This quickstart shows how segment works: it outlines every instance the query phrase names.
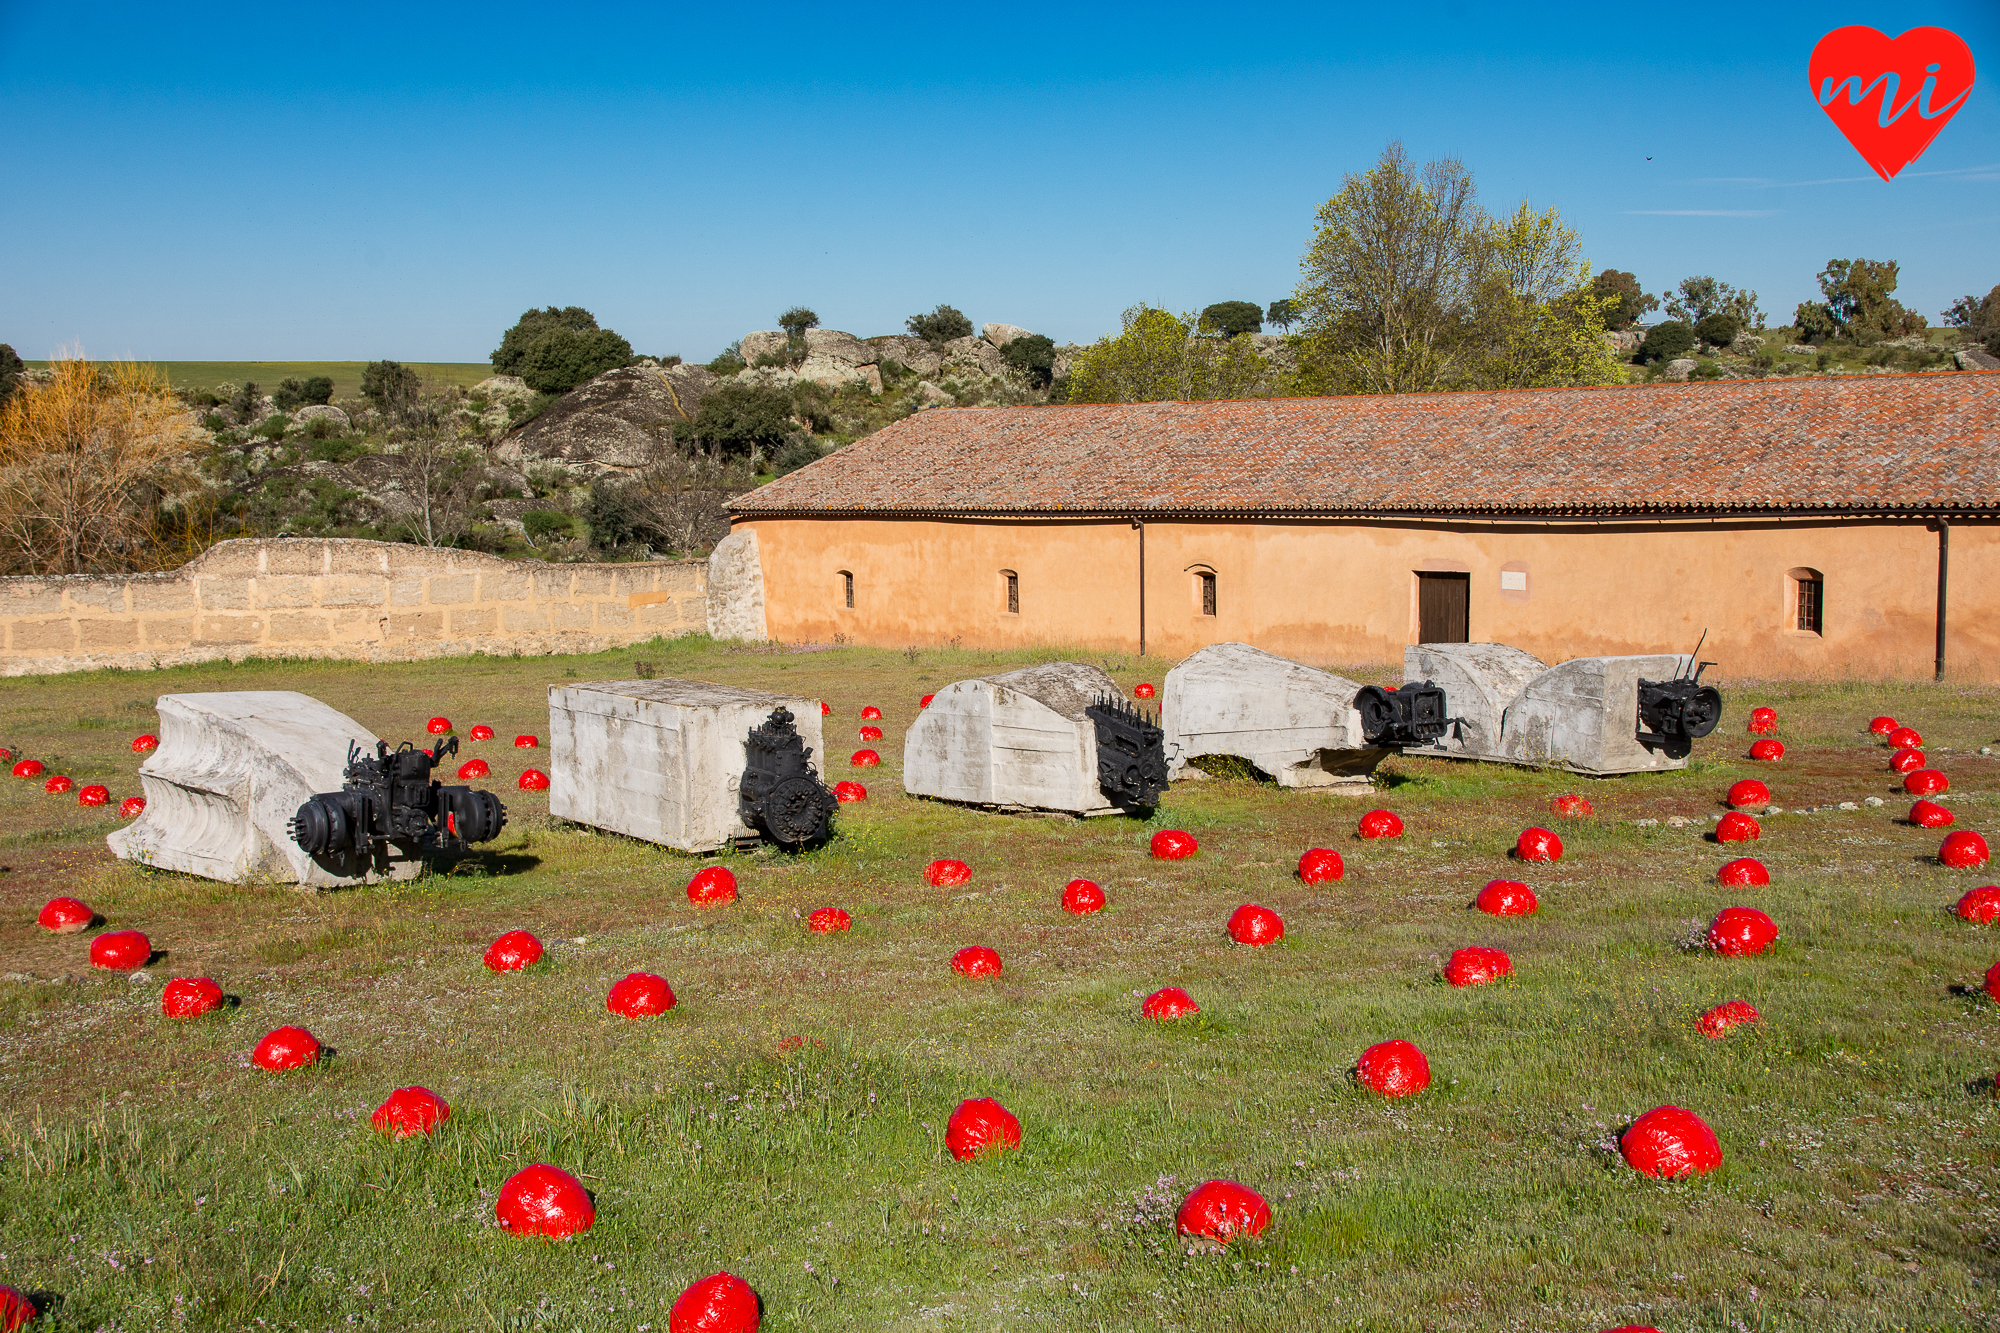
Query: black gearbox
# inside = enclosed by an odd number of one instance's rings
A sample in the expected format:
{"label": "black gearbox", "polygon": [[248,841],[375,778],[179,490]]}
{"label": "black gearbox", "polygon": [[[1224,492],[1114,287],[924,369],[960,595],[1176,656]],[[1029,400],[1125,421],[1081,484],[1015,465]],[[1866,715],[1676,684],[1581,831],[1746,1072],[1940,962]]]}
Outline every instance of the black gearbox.
{"label": "black gearbox", "polygon": [[760,829],[782,846],[793,848],[825,840],[837,802],[811,764],[812,751],[797,732],[794,714],[782,707],[772,712],[766,721],[747,732],[746,765],[739,788],[739,807],[744,823]]}
{"label": "black gearbox", "polygon": [[1084,710],[1095,726],[1099,786],[1111,802],[1126,809],[1153,809],[1168,785],[1163,732],[1152,715],[1126,703],[1101,697]]}
{"label": "black gearbox", "polygon": [[1367,745],[1383,747],[1429,743],[1443,737],[1448,724],[1446,693],[1442,688],[1428,681],[1407,683],[1393,691],[1377,686],[1366,686],[1357,693],[1352,705],[1360,712],[1364,740]]}
{"label": "black gearbox", "polygon": [[297,810],[288,827],[296,843],[311,856],[365,854],[381,844],[398,843],[424,851],[460,851],[468,844],[489,841],[498,835],[507,821],[504,806],[492,793],[465,786],[444,786],[432,778],[433,767],[457,751],[457,737],[449,737],[430,752],[405,742],[392,753],[386,741],[378,741],[373,758],[351,742],[342,791],[314,795]]}

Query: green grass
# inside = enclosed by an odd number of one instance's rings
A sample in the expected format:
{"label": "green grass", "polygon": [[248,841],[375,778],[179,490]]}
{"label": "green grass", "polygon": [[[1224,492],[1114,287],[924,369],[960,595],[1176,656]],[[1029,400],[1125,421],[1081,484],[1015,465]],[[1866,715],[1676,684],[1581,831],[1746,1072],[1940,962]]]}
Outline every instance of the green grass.
{"label": "green grass", "polygon": [[[1978,877],[1930,864],[1940,834],[1910,828],[1866,718],[1886,710],[1924,731],[1963,825],[1992,831],[1994,689],[1858,683],[1728,682],[1729,718],[1686,773],[1599,782],[1489,766],[1391,759],[1379,798],[1409,825],[1398,842],[1355,842],[1362,804],[1235,777],[1177,785],[1153,821],[1008,818],[901,795],[898,742],[921,696],[952,680],[1055,655],[732,649],[693,639],[580,658],[484,658],[392,665],[272,662],[0,680],[0,743],[134,789],[128,733],[155,727],[130,701],[172,691],[278,688],[313,693],[390,738],[418,735],[431,713],[492,725],[503,740],[465,748],[490,760],[511,821],[492,851],[414,883],[308,896],[281,885],[229,886],[111,863],[91,838],[117,822],[18,782],[0,786],[0,973],[0,1041],[0,1280],[54,1294],[57,1329],[658,1329],[685,1284],[726,1267],[760,1291],[767,1329],[1605,1329],[1977,1329],[1995,1325],[1999,1011],[1975,987],[2000,945],[1946,910]],[[805,855],[730,856],[743,896],[732,908],[696,912],[681,890],[697,859],[559,823],[512,779],[544,754],[504,746],[517,731],[545,732],[548,683],[628,676],[640,657],[673,674],[825,697],[830,776],[869,784],[830,845]],[[1774,870],[1770,890],[1720,892],[1711,878],[1726,853],[1698,836],[1728,782],[1756,771],[1790,808],[1885,796],[1883,808],[1771,817],[1755,853]],[[597,1228],[565,1244],[516,1241],[493,1226],[492,1195],[511,1171],[542,1160],[579,1174],[596,1194]],[[1695,1109],[1718,1129],[1727,1162],[1710,1178],[1666,1184],[1635,1177],[1611,1149],[1623,1123],[1665,1101]],[[47,937],[31,924],[41,900],[67,891],[168,953],[144,983],[89,971],[83,937]],[[1257,1187],[1276,1214],[1266,1238],[1221,1252],[1176,1237],[1171,1214],[1189,1187],[1216,1176]],[[958,1099],[994,1095],[1022,1118],[1024,1148],[995,1161],[953,1162],[940,1135]],[[1407,1037],[1429,1054],[1433,1087],[1399,1104],[1357,1091],[1345,1072],[1368,1043]],[[1681,943],[1734,900],[1770,910],[1784,934],[1770,957],[1726,961]],[[435,1088],[455,1115],[430,1141],[383,1142],[366,1118],[393,1087]],[[1587,793],[1598,815],[1562,824],[1565,860],[1531,874],[1503,853],[1560,791]],[[297,1021],[337,1050],[320,1068],[275,1078],[246,1065],[261,1033]],[[602,1008],[610,982],[633,968],[665,974],[680,1002],[664,1019],[627,1023]],[[158,1018],[158,987],[171,974],[214,976],[241,1006],[188,1025]],[[1436,976],[1450,949],[1479,942],[1511,951],[1512,982],[1456,993]],[[486,942],[513,927],[535,930],[550,956],[530,973],[496,978],[478,964]],[[1544,901],[1538,917],[1499,921],[1465,910],[1481,883],[1527,877]],[[1254,952],[1229,944],[1221,923],[1245,900],[1283,913],[1285,942]],[[1743,760],[1742,718],[1764,702],[1779,708],[1789,755],[1776,767]],[[1165,984],[1188,988],[1204,1013],[1174,1028],[1139,1020],[1139,995]],[[884,708],[884,768],[855,774],[844,764],[864,703]],[[1733,997],[1762,1009],[1763,1026],[1711,1044],[1691,1019]],[[971,942],[997,947],[1007,968],[995,983],[955,978],[945,960]],[[1079,874],[1103,884],[1111,905],[1088,919],[1056,910],[1061,884]],[[1306,887],[1290,871],[1309,845],[1341,850],[1347,878]],[[1190,862],[1153,862],[1144,847],[1157,827],[1187,827],[1203,841]],[[940,855],[970,862],[971,885],[934,891],[918,872]],[[855,915],[849,935],[808,935],[802,914],[835,903]],[[1167,664],[1099,658],[1127,688]]]}
{"label": "green grass", "polygon": [[[239,385],[252,380],[269,393],[285,378],[331,377],[336,398],[357,396],[366,362],[154,361],[174,388],[211,388],[224,382]],[[468,388],[493,374],[490,363],[404,363],[423,375]],[[47,368],[47,361],[28,361],[30,368]]]}

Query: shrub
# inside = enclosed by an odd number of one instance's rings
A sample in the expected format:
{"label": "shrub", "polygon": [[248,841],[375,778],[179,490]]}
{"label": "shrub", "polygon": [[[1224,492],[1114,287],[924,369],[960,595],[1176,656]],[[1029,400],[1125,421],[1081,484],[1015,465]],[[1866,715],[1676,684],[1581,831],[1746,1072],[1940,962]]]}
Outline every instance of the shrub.
{"label": "shrub", "polygon": [[1300,321],[1303,316],[1296,302],[1289,297],[1271,302],[1264,316],[1264,322],[1287,332],[1292,325]]}
{"label": "shrub", "polygon": [[10,345],[0,344],[0,405],[4,405],[12,393],[25,367],[25,363]]}
{"label": "shrub", "polygon": [[[416,371],[397,362],[386,360],[368,363],[364,370],[361,386],[362,396],[383,412],[391,413],[407,407],[416,400],[420,387],[420,379]],[[254,391],[255,385],[245,386]]]}
{"label": "shrub", "polygon": [[1022,372],[1034,388],[1045,388],[1052,384],[1055,346],[1051,338],[1036,333],[1014,338],[1002,351],[1002,358],[1009,365]]}
{"label": "shrub", "polygon": [[556,308],[552,306],[541,310],[529,309],[503,336],[500,346],[488,356],[497,374],[518,375],[530,349],[544,335],[555,332],[591,332],[600,329],[593,313],[581,307]]}
{"label": "shrub", "polygon": [[1695,330],[1683,321],[1669,320],[1652,327],[1648,332],[1638,351],[1638,361],[1643,362],[1671,360],[1684,355],[1693,348],[1696,338]]}
{"label": "shrub", "polygon": [[201,420],[204,427],[213,432],[219,432],[227,429],[229,424],[226,418],[219,412],[211,411]]}
{"label": "shrub", "polygon": [[[694,440],[709,450],[725,454],[749,455],[756,449],[769,454],[794,432],[791,396],[783,390],[765,385],[725,383],[705,397],[688,431]],[[593,535],[598,524],[592,519]]]}
{"label": "shrub", "polygon": [[808,308],[797,306],[789,309],[782,313],[778,320],[779,327],[793,340],[802,339],[805,331],[819,326],[820,320],[816,313]]}
{"label": "shrub", "polygon": [[1715,347],[1729,347],[1742,331],[1742,322],[1732,314],[1719,312],[1708,315],[1693,326],[1697,337],[1703,342]]}
{"label": "shrub", "polygon": [[1606,329],[1616,331],[1628,328],[1644,314],[1660,307],[1658,298],[1645,293],[1635,274],[1617,270],[1607,270],[1597,275],[1591,285],[1593,293],[1614,302],[1605,310],[1604,321]]}
{"label": "shrub", "polygon": [[1229,301],[1210,305],[1201,311],[1198,325],[1203,331],[1217,333],[1227,337],[1260,332],[1262,328],[1262,313],[1256,303],[1245,301]]}
{"label": "shrub", "polygon": [[707,369],[719,377],[726,378],[734,375],[745,369],[746,363],[740,352],[740,341],[733,341],[715,358],[707,364]]}
{"label": "shrub", "polygon": [[911,315],[906,321],[906,327],[911,334],[933,344],[941,345],[957,339],[972,336],[973,324],[961,311],[947,304],[941,304],[928,314]]}
{"label": "shrub", "polygon": [[258,385],[253,381],[249,381],[234,392],[230,400],[230,406],[239,424],[247,424],[252,414],[261,408],[261,393]]}
{"label": "shrub", "polygon": [[330,403],[334,386],[330,377],[316,376],[301,380],[295,377],[283,380],[274,396],[275,405],[282,411],[291,411],[301,406],[314,405],[324,405]]}
{"label": "shrub", "polygon": [[601,329],[586,331],[559,329],[544,333],[531,344],[519,362],[519,373],[528,387],[540,393],[562,394],[609,370],[630,364],[634,358],[630,342],[613,331]]}
{"label": "shrub", "polygon": [[1718,362],[1702,358],[1690,373],[1690,379],[1699,380],[1713,380],[1722,378],[1725,373],[1723,368]]}
{"label": "shrub", "polygon": [[283,437],[289,424],[289,419],[281,414],[273,414],[265,419],[256,429],[256,434],[274,442]]}
{"label": "shrub", "polygon": [[574,534],[574,524],[571,516],[565,512],[554,510],[530,510],[523,515],[522,523],[528,539],[539,546],[552,535],[567,539]]}
{"label": "shrub", "polygon": [[794,438],[780,448],[773,459],[771,470],[777,476],[786,475],[816,461],[822,456],[816,444],[808,438],[802,436]]}

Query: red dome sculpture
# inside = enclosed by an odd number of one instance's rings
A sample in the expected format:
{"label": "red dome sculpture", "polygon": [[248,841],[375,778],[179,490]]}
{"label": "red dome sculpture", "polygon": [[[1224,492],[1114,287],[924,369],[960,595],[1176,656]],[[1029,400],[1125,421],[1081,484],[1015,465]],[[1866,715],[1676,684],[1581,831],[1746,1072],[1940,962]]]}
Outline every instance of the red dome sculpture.
{"label": "red dome sculpture", "polygon": [[111,931],[98,936],[90,943],[89,958],[91,965],[101,969],[119,971],[132,971],[145,966],[152,953],[152,947],[146,935],[136,930]]}
{"label": "red dome sculpture", "polygon": [[1761,836],[1761,827],[1757,820],[1749,815],[1733,811],[1722,816],[1716,825],[1715,835],[1718,843],[1726,843],[1759,840]]}
{"label": "red dome sculpture", "polygon": [[1481,911],[1498,916],[1528,915],[1538,911],[1538,897],[1526,883],[1506,880],[1495,880],[1488,883],[1477,896],[1475,904]]}
{"label": "red dome sculpture", "polygon": [[[1984,988],[1988,995],[1996,1001],[2000,1003],[2000,963],[1996,963],[1986,972],[1984,980]],[[1996,1084],[2000,1086],[2000,1077],[1996,1077]]]}
{"label": "red dome sculpture", "polygon": [[441,716],[436,716],[429,719],[427,723],[427,732],[432,735],[444,735],[453,731],[453,726],[448,718]]}
{"label": "red dome sculpture", "polygon": [[988,946],[969,946],[956,951],[951,960],[952,969],[962,975],[979,977],[1000,975],[1002,971],[1002,962],[998,953]]}
{"label": "red dome sculpture", "polygon": [[870,705],[863,708],[860,715],[861,719],[865,721],[881,719],[883,715],[879,707]]}
{"label": "red dome sculpture", "polygon": [[1178,987],[1165,987],[1147,996],[1142,1004],[1142,1015],[1148,1019],[1169,1020],[1198,1014],[1201,1010],[1186,991]]}
{"label": "red dome sculpture", "polygon": [[120,817],[124,819],[133,819],[144,813],[146,806],[146,799],[142,796],[134,796],[123,799],[119,808]]}
{"label": "red dome sculpture", "polygon": [[1748,725],[1748,731],[1753,734],[1762,735],[1774,735],[1778,728],[1778,718],[1775,710],[1768,707],[1759,707],[1752,710]]}
{"label": "red dome sculpture", "polygon": [[879,741],[883,739],[883,729],[877,726],[867,725],[859,728],[859,739],[865,742]]}
{"label": "red dome sculpture", "polygon": [[549,776],[540,770],[529,768],[522,772],[517,782],[518,789],[526,791],[547,790],[550,784]]}
{"label": "red dome sculpture", "polygon": [[1909,774],[1925,767],[1928,761],[1923,751],[1915,748],[1898,749],[1892,756],[1890,763],[1891,770],[1901,774]]}
{"label": "red dome sculpture", "polygon": [[75,789],[77,784],[70,778],[64,775],[57,775],[48,778],[44,786],[44,791],[49,794],[66,794]]}
{"label": "red dome sculpture", "polygon": [[820,705],[823,717],[832,715],[832,711],[829,705],[822,701]]}
{"label": "red dome sculpture", "polygon": [[1946,775],[1937,770],[1925,768],[1913,771],[1904,778],[1904,788],[1907,794],[1920,797],[1929,797],[1941,794],[1949,790],[1950,783]]}
{"label": "red dome sculpture", "polygon": [[1716,877],[1718,885],[1736,887],[1758,887],[1770,884],[1769,872],[1763,864],[1754,858],[1744,857],[1730,861],[1718,869]]}
{"label": "red dome sculpture", "polygon": [[963,1100],[952,1114],[946,1127],[946,1146],[954,1158],[963,1161],[987,1152],[998,1152],[1018,1148],[1022,1139],[1019,1120],[992,1097]]}
{"label": "red dome sculpture", "polygon": [[1980,834],[1968,830],[1951,833],[1942,843],[1938,856],[1941,864],[1954,869],[1968,869],[1984,865],[1991,859],[1987,844]]}
{"label": "red dome sculpture", "polygon": [[1887,716],[1879,716],[1872,719],[1868,729],[1871,733],[1880,737],[1886,737],[1897,729],[1899,724],[1895,718]]}
{"label": "red dome sculpture", "polygon": [[158,737],[150,733],[137,736],[131,742],[130,747],[133,753],[148,753],[157,748],[159,744]]}
{"label": "red dome sculpture", "polygon": [[1373,840],[1400,837],[1404,831],[1403,821],[1393,812],[1383,809],[1366,812],[1357,823],[1357,836],[1364,840]]}
{"label": "red dome sculpture", "polygon": [[615,983],[607,995],[606,1008],[610,1012],[629,1019],[636,1019],[664,1014],[675,1006],[677,999],[665,979],[655,974],[633,971]]}
{"label": "red dome sculpture", "polygon": [[1256,947],[1274,943],[1284,936],[1284,924],[1276,912],[1264,907],[1252,904],[1243,904],[1235,910],[1227,924],[1228,934],[1239,944]]}
{"label": "red dome sculpture", "polygon": [[1713,920],[1707,932],[1708,945],[1719,954],[1734,957],[1762,955],[1779,937],[1778,927],[1768,915],[1756,909],[1742,906],[1732,906],[1723,909]]}
{"label": "red dome sculpture", "polygon": [[837,803],[853,803],[867,800],[868,790],[866,785],[848,780],[835,783],[833,790]]}
{"label": "red dome sculpture", "polygon": [[493,739],[495,735],[494,730],[488,725],[480,724],[474,726],[469,733],[470,741],[484,741]]}
{"label": "red dome sculpture", "polygon": [[1770,806],[1772,798],[1769,788],[1763,782],[1753,779],[1742,779],[1730,787],[1725,799],[1725,804],[1736,808]]}
{"label": "red dome sculpture", "polygon": [[872,749],[865,748],[855,751],[850,758],[850,767],[867,767],[880,766],[881,758],[878,752]]}
{"label": "red dome sculpture", "polygon": [[1761,1013],[1745,1001],[1729,1001],[1712,1008],[1701,1015],[1696,1022],[1697,1030],[1711,1039],[1719,1039],[1733,1028],[1761,1022]]}
{"label": "red dome sculpture", "polygon": [[1442,970],[1444,978],[1452,987],[1464,987],[1488,984],[1512,974],[1513,970],[1509,955],[1498,948],[1471,946],[1455,950]]}
{"label": "red dome sculpture", "polygon": [[1644,1175],[1669,1179],[1711,1171],[1721,1165],[1722,1153],[1715,1134],[1699,1116],[1676,1106],[1661,1106],[1642,1115],[1620,1136],[1620,1149],[1629,1166]]}
{"label": "red dome sculpture", "polygon": [[925,881],[933,887],[952,887],[968,883],[972,876],[971,868],[965,862],[954,859],[938,859],[928,864],[924,872]]}
{"label": "red dome sculpture", "polygon": [[1579,794],[1564,794],[1553,798],[1550,804],[1551,813],[1561,818],[1579,818],[1593,816],[1594,808],[1587,798]]}
{"label": "red dome sculpture", "polygon": [[595,1221],[594,1206],[587,1191],[575,1177],[555,1167],[537,1163],[522,1169],[503,1182],[496,1205],[496,1216],[501,1227],[519,1236],[539,1235],[562,1240],[591,1229]]}
{"label": "red dome sculpture", "polygon": [[1980,924],[1991,924],[2000,918],[2000,886],[1985,886],[1970,890],[1959,899],[1955,908],[1957,914],[1963,919]]}
{"label": "red dome sculpture", "polygon": [[389,1133],[396,1139],[427,1135],[451,1116],[450,1108],[444,1100],[429,1089],[419,1086],[396,1088],[373,1113],[370,1124],[378,1131]]}
{"label": "red dome sculpture", "polygon": [[925,694],[920,700],[920,708],[928,708],[936,695],[933,694]]}
{"label": "red dome sculpture", "polygon": [[88,928],[95,919],[95,913],[88,905],[72,897],[58,897],[48,901],[39,912],[36,923],[43,928],[57,934],[69,934],[78,933]]}
{"label": "red dome sculpture", "polygon": [[484,953],[483,962],[488,969],[496,973],[525,969],[540,961],[544,955],[544,949],[540,940],[530,932],[518,929],[504,933],[495,940]]}
{"label": "red dome sculpture", "polygon": [[1156,688],[1149,682],[1142,682],[1135,686],[1133,693],[1137,698],[1150,699],[1156,696]]}
{"label": "red dome sculpture", "polygon": [[0,1285],[0,1333],[13,1333],[39,1318],[39,1309],[28,1297],[9,1285]]}
{"label": "red dome sculpture", "polygon": [[1344,861],[1336,851],[1324,848],[1312,848],[1300,856],[1296,871],[1298,878],[1304,883],[1317,883],[1340,880],[1344,877]]}
{"label": "red dome sculpture", "polygon": [[807,918],[808,930],[817,933],[833,933],[851,930],[851,916],[844,910],[834,906],[814,910]]}
{"label": "red dome sculpture", "polygon": [[760,1322],[760,1307],[757,1295],[746,1282],[726,1272],[719,1272],[690,1285],[675,1302],[670,1311],[668,1333],[757,1333]]}
{"label": "red dome sculpture", "polygon": [[1552,863],[1560,860],[1565,852],[1560,837],[1550,830],[1538,827],[1530,827],[1519,835],[1515,848],[1516,856],[1523,861]]}
{"label": "red dome sculpture", "polygon": [[737,880],[732,871],[725,866],[709,866],[697,872],[686,884],[686,895],[691,904],[702,907],[722,906],[735,902],[738,896]]}
{"label": "red dome sculpture", "polygon": [[1928,800],[1919,800],[1914,804],[1908,817],[1909,822],[1914,826],[1931,829],[1948,827],[1955,823],[1955,816],[1948,808]]}
{"label": "red dome sculpture", "polygon": [[1199,1186],[1188,1195],[1176,1215],[1176,1229],[1181,1234],[1226,1244],[1239,1235],[1260,1237],[1271,1221],[1271,1209],[1260,1194],[1234,1181],[1210,1180]]}
{"label": "red dome sculpture", "polygon": [[1153,835],[1149,843],[1150,854],[1157,859],[1172,860],[1186,859],[1196,854],[1199,849],[1199,843],[1193,835],[1183,830],[1161,830]]}
{"label": "red dome sculpture", "polygon": [[45,766],[39,761],[31,759],[23,759],[14,764],[11,771],[14,777],[22,779],[30,779],[38,777],[45,771]]}
{"label": "red dome sculpture", "polygon": [[1068,913],[1079,915],[1091,914],[1102,910],[1107,902],[1102,887],[1087,879],[1079,878],[1071,881],[1066,885],[1061,896],[1061,908]]}
{"label": "red dome sculpture", "polygon": [[1890,732],[1886,738],[1889,745],[1897,749],[1922,748],[1924,744],[1921,734],[1911,727],[1901,726]]}
{"label": "red dome sculpture", "polygon": [[513,744],[515,748],[534,749],[539,747],[539,741],[537,736],[533,734],[523,734],[515,736]]}
{"label": "red dome sculpture", "polygon": [[182,1019],[198,1017],[221,1006],[224,997],[219,985],[209,977],[174,978],[162,989],[161,1012],[167,1018]]}
{"label": "red dome sculpture", "polygon": [[1363,1085],[1386,1097],[1399,1098],[1413,1095],[1427,1088],[1431,1080],[1429,1065],[1421,1051],[1410,1042],[1398,1039],[1375,1044],[1363,1052],[1355,1067],[1355,1076]]}
{"label": "red dome sculpture", "polygon": [[490,773],[490,766],[487,761],[481,758],[472,758],[463,763],[457,770],[457,777],[462,781],[488,777]]}
{"label": "red dome sculpture", "polygon": [[268,1071],[286,1071],[311,1065],[317,1062],[321,1054],[321,1045],[307,1029],[299,1026],[285,1026],[270,1031],[259,1041],[252,1054],[253,1063]]}
{"label": "red dome sculpture", "polygon": [[1781,741],[1766,738],[1758,740],[1750,746],[1749,757],[1753,760],[1764,762],[1773,762],[1784,759],[1785,747]]}

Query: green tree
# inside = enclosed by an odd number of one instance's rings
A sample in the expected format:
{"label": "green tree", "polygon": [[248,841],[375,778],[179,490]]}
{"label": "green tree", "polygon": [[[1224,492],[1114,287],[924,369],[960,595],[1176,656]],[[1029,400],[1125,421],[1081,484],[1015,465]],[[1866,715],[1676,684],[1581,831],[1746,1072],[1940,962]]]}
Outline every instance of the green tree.
{"label": "green tree", "polygon": [[768,457],[799,429],[793,419],[791,396],[782,389],[763,385],[726,382],[703,398],[692,425],[684,430],[689,439],[707,451],[722,455],[750,456],[755,451]]}
{"label": "green tree", "polygon": [[290,411],[298,407],[310,405],[323,405],[330,402],[333,391],[333,381],[329,376],[315,376],[303,380],[295,377],[283,380],[274,396],[275,405],[281,410]]}
{"label": "green tree", "polygon": [[1604,343],[1604,315],[1610,300],[1595,291],[1574,230],[1563,224],[1557,211],[1537,212],[1524,202],[1508,217],[1489,223],[1484,241],[1486,275],[1478,290],[1470,328],[1477,350],[1469,365],[1467,383],[1488,388],[1520,388],[1609,383],[1617,377],[1614,360]]}
{"label": "green tree", "polygon": [[534,343],[547,334],[564,332],[586,333],[598,330],[599,324],[592,312],[580,307],[557,308],[552,306],[541,310],[530,309],[504,334],[499,347],[489,357],[496,374],[520,375],[521,367]]}
{"label": "green tree", "polygon": [[562,394],[610,370],[629,365],[635,359],[628,340],[609,329],[583,331],[560,330],[545,333],[532,343],[520,364],[519,373],[528,387],[539,393]]}
{"label": "green tree", "polygon": [[[416,371],[392,360],[369,362],[364,371],[361,386],[361,395],[386,415],[396,417],[411,408],[419,398],[421,382]],[[254,393],[255,386],[248,384],[247,389]]]}
{"label": "green tree", "polygon": [[911,315],[906,321],[906,329],[913,335],[935,345],[941,345],[957,339],[972,336],[973,324],[961,311],[947,304],[941,304],[928,314]]}
{"label": "green tree", "polygon": [[1648,332],[1638,351],[1638,359],[1643,362],[1670,360],[1683,356],[1694,348],[1696,337],[1695,330],[1683,321],[1667,320],[1653,326]]}
{"label": "green tree", "polygon": [[1833,259],[1817,277],[1825,300],[1800,304],[1794,318],[1803,333],[1831,330],[1826,336],[1846,339],[1865,345],[1922,331],[1928,325],[1924,316],[1908,310],[1893,295],[1899,281],[1899,264],[1895,261],[1849,260]]}
{"label": "green tree", "polygon": [[1725,348],[1731,345],[1743,330],[1742,322],[1737,316],[1726,311],[1717,311],[1706,316],[1695,325],[1694,331],[1701,341],[1715,347]]}
{"label": "green tree", "polygon": [[1248,340],[1195,337],[1197,317],[1191,314],[1178,315],[1142,304],[1124,311],[1122,333],[1106,337],[1078,353],[1071,368],[1068,402],[1122,403],[1173,400],[1186,401],[1246,397],[1256,390],[1268,369],[1262,356]]}
{"label": "green tree", "polygon": [[1226,337],[1262,332],[1262,313],[1256,303],[1244,301],[1229,301],[1210,305],[1201,311],[1199,325],[1200,331],[1218,333]]}
{"label": "green tree", "polygon": [[1264,321],[1288,333],[1292,325],[1300,320],[1301,314],[1296,302],[1289,298],[1285,298],[1271,302],[1264,316]]}
{"label": "green tree", "polygon": [[1032,388],[1045,389],[1052,384],[1055,350],[1054,341],[1046,335],[1026,334],[1011,340],[1002,351],[1002,359],[1010,366],[1022,372]]}
{"label": "green tree", "polygon": [[1605,270],[1597,275],[1592,284],[1596,294],[1613,302],[1606,308],[1605,327],[1613,331],[1629,328],[1645,314],[1658,309],[1660,305],[1658,298],[1644,292],[1635,274],[1617,270]]}
{"label": "green tree", "polygon": [[0,407],[4,405],[13,392],[26,367],[24,362],[10,345],[0,344]]}
{"label": "green tree", "polygon": [[1946,325],[1959,328],[1967,342],[1983,344],[1990,353],[2000,356],[2000,286],[1995,286],[1983,299],[1968,294],[1958,299],[1944,317]]}
{"label": "green tree", "polygon": [[1685,278],[1665,305],[1670,318],[1694,325],[1714,314],[1726,314],[1736,317],[1740,327],[1761,328],[1764,322],[1756,291],[1737,289],[1710,276]]}

